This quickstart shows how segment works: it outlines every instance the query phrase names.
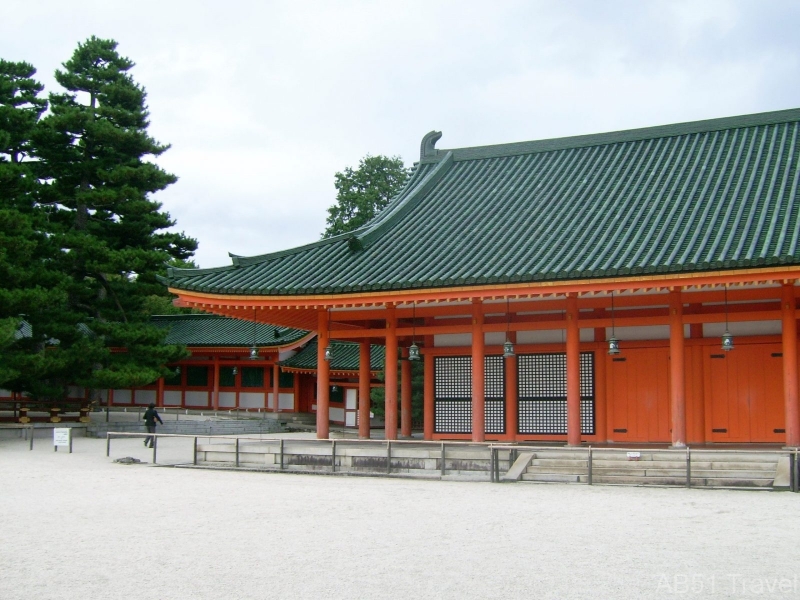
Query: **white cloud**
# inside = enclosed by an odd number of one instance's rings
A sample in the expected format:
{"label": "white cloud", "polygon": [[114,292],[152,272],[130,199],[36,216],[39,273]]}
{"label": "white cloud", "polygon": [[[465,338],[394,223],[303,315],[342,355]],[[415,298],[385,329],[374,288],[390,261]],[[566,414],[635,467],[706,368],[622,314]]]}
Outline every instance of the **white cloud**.
{"label": "white cloud", "polygon": [[158,197],[183,230],[201,241],[197,261],[202,267],[228,264],[227,250],[248,256],[315,241],[324,228],[326,209],[334,200],[333,173],[356,163],[367,153],[401,155],[408,164],[417,159],[419,140],[431,128],[445,132],[440,147],[469,146],[606,131],[785,108],[797,106],[798,26],[800,7],[794,2],[624,0],[553,2],[452,0],[393,2],[341,1],[334,2],[141,0],[134,5],[119,1],[5,0],[0,23],[0,58],[32,62],[50,91],[56,90],[51,72],[69,58],[77,43],[92,35],[117,39],[120,52],[138,63],[132,74],[148,91],[153,137],[173,147],[157,161],[181,179]]}

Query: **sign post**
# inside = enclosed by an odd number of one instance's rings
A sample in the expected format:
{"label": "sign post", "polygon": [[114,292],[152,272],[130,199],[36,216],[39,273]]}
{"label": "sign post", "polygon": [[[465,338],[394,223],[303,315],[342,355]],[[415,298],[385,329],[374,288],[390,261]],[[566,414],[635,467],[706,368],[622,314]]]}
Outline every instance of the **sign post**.
{"label": "sign post", "polygon": [[65,447],[69,447],[69,453],[72,453],[72,443],[71,428],[53,428],[54,442],[54,451],[57,451],[59,446]]}

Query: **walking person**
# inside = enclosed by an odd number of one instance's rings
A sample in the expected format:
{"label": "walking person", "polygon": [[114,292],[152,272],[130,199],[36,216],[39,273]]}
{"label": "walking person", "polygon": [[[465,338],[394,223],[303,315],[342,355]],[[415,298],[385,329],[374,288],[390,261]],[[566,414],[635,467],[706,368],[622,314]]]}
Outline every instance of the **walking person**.
{"label": "walking person", "polygon": [[[155,408],[155,404],[151,402],[144,414],[145,425],[148,433],[154,434],[156,430],[156,420],[163,425],[163,422]],[[152,448],[155,437],[153,436],[147,436],[144,441],[144,445]]]}

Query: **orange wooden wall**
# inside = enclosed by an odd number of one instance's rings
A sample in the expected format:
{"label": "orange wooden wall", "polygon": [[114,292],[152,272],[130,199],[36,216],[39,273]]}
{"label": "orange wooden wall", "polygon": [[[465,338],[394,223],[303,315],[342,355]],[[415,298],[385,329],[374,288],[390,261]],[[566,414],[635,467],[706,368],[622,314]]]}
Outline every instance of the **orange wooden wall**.
{"label": "orange wooden wall", "polygon": [[[687,443],[779,443],[785,440],[785,423],[781,344],[768,342],[744,343],[740,339],[732,352],[723,352],[716,343],[706,340],[693,343],[687,341],[685,360],[687,433]],[[626,348],[620,356],[606,356],[606,401],[607,419],[605,439],[615,442],[669,443],[671,439],[669,348],[665,346]]]}

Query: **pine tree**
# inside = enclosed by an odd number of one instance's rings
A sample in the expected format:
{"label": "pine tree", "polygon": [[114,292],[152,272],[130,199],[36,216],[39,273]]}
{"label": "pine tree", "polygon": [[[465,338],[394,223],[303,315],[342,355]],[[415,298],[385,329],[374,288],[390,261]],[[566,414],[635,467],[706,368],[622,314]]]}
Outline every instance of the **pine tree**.
{"label": "pine tree", "polygon": [[[58,328],[53,322],[71,318],[62,311],[66,308],[66,278],[51,266],[58,250],[47,230],[48,210],[38,202],[39,182],[39,167],[31,139],[47,106],[46,101],[38,97],[44,87],[33,78],[35,70],[29,63],[0,60],[0,384],[5,388],[41,396],[60,395],[60,391],[49,386],[54,374],[69,372],[70,367],[58,352],[44,352],[50,337]],[[75,330],[76,322],[74,318],[67,329]]]}
{"label": "pine tree", "polygon": [[148,114],[145,90],[128,74],[134,63],[116,52],[117,42],[93,37],[82,43],[54,77],[67,93],[50,94],[51,114],[44,118],[33,139],[48,181],[40,196],[50,207],[49,224],[61,249],[53,266],[70,278],[67,290],[69,310],[79,315],[83,326],[77,336],[63,331],[57,339],[62,350],[79,349],[85,357],[79,368],[74,368],[72,382],[93,388],[147,385],[165,373],[162,366],[185,355],[182,347],[163,345],[165,331],[148,325],[147,298],[166,293],[156,278],[169,260],[187,260],[196,248],[196,241],[180,233],[165,231],[175,223],[150,196],[177,180],[151,161],[169,148],[148,136]]}

